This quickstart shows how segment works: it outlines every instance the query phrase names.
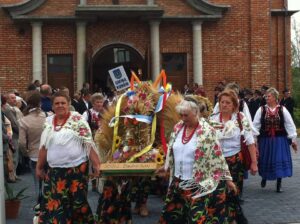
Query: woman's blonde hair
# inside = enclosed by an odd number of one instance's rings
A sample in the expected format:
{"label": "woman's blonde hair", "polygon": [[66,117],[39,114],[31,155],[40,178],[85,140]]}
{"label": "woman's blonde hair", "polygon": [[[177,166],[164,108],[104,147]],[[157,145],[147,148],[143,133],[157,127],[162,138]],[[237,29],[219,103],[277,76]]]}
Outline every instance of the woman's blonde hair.
{"label": "woman's blonde hair", "polygon": [[94,93],[91,97],[91,102],[93,105],[95,101],[98,100],[104,100],[104,96],[100,93]]}
{"label": "woman's blonde hair", "polygon": [[273,87],[269,87],[271,88],[267,89],[266,94],[270,94],[274,96],[276,99],[277,101],[279,98],[279,92]]}
{"label": "woman's blonde hair", "polygon": [[219,94],[218,98],[219,100],[219,104],[220,110],[221,112],[221,105],[220,103],[223,96],[229,97],[232,102],[234,107],[233,112],[237,112],[239,107],[239,102],[237,94],[236,95],[235,91],[228,89],[225,90]]}

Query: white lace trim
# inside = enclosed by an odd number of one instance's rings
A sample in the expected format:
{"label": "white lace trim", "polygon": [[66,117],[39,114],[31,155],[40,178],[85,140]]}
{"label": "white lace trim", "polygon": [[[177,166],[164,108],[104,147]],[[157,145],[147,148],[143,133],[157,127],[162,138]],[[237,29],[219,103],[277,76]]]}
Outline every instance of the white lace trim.
{"label": "white lace trim", "polygon": [[194,179],[188,180],[184,180],[179,183],[179,188],[181,188],[183,190],[192,191],[193,193],[189,194],[191,195],[188,195],[194,199],[199,198],[206,195],[211,193],[216,190],[217,187],[221,179],[222,180],[232,180],[232,177],[230,176],[230,172],[226,171],[220,177],[220,179],[216,180],[213,178],[209,178],[200,182],[201,183],[196,182]]}
{"label": "white lace trim", "polygon": [[49,126],[44,129],[41,136],[40,147],[41,149],[44,145],[46,149],[50,147],[49,146],[53,144],[60,145],[65,145],[71,140],[73,145],[74,144],[78,147],[83,147],[87,154],[88,157],[92,148],[98,155],[98,151],[94,142],[93,141],[86,138],[80,137],[77,132],[74,131],[69,129],[64,129],[60,130],[59,134],[54,137],[55,131],[50,127],[52,126]]}

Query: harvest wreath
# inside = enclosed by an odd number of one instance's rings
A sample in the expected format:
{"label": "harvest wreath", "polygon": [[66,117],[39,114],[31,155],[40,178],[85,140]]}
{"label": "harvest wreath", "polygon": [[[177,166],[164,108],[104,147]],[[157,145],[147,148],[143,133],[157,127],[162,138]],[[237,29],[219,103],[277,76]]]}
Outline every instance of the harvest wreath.
{"label": "harvest wreath", "polygon": [[[103,114],[101,122],[101,127],[96,134],[95,139],[102,160],[101,171],[103,175],[151,175],[159,166],[163,165],[167,149],[167,143],[174,126],[180,119],[175,109],[176,105],[184,98],[181,94],[172,92],[172,88],[170,84],[166,83],[166,75],[163,70],[157,80],[153,83],[149,81],[145,81],[141,82],[133,72],[131,78],[131,88],[119,97],[117,104]],[[162,79],[163,86],[158,89],[158,86]]]}

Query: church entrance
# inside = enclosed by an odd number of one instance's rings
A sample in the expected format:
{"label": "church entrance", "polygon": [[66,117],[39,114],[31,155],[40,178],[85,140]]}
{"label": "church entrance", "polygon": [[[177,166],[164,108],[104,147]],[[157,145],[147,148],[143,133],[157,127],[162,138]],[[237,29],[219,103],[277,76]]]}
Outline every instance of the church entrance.
{"label": "church entrance", "polygon": [[109,70],[122,65],[126,72],[130,81],[131,73],[131,69],[138,75],[141,80],[148,80],[147,73],[145,61],[142,55],[138,51],[131,47],[127,45],[121,44],[113,44],[100,49],[94,57],[92,63],[90,72],[90,80],[93,85],[92,87],[93,91],[99,91],[108,92],[114,89],[114,86],[109,75]]}

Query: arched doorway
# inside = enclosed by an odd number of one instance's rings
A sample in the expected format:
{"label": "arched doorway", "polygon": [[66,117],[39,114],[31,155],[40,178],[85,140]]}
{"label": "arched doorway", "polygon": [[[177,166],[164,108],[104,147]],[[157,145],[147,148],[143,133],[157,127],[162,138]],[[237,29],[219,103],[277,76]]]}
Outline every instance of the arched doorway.
{"label": "arched doorway", "polygon": [[90,80],[93,85],[93,91],[97,91],[100,87],[104,92],[108,92],[111,87],[113,87],[113,83],[111,81],[108,71],[116,67],[123,65],[124,68],[130,80],[131,74],[131,70],[135,71],[135,72],[142,81],[147,79],[145,72],[146,70],[145,61],[142,55],[138,51],[131,47],[127,45],[121,44],[112,44],[101,49],[97,52],[93,59],[90,74]]}

